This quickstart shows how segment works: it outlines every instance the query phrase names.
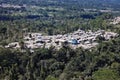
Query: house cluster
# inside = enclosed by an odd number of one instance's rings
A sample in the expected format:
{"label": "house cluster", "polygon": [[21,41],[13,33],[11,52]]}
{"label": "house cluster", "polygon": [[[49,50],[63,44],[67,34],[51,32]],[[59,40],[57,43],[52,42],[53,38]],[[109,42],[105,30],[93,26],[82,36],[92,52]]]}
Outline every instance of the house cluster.
{"label": "house cluster", "polygon": [[[117,36],[119,34],[112,32],[107,32],[103,30],[99,30],[95,32],[90,31],[90,30],[87,32],[84,31],[79,29],[80,30],[75,31],[75,32],[62,35],[51,35],[53,36],[44,35],[40,33],[28,33],[24,35],[24,44],[26,47],[27,48],[33,49],[34,48],[42,48],[40,47],[51,48],[49,47],[53,46],[57,49],[60,49],[63,45],[67,45],[74,49],[81,47],[86,48],[84,49],[88,49],[96,46],[97,45],[99,44],[96,42],[96,38],[99,36],[101,36],[105,38],[107,40],[108,40]],[[19,42],[14,42],[12,43],[11,43],[4,47],[8,48],[10,47],[15,48],[20,48]]]}
{"label": "house cluster", "polygon": [[119,24],[120,22],[120,17],[115,17],[117,18],[113,19],[114,20],[110,23],[113,24],[116,25],[114,24]]}
{"label": "house cluster", "polygon": [[21,5],[23,6],[19,5],[7,4],[2,3],[1,5],[0,3],[0,7],[5,8],[19,8],[17,9],[21,8],[25,8],[27,6],[25,5]]}

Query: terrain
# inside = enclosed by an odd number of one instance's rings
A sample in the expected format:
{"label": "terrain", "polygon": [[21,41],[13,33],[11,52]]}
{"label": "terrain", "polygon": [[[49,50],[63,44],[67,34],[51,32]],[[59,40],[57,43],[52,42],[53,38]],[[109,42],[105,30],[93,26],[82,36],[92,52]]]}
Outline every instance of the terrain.
{"label": "terrain", "polygon": [[[120,16],[120,0],[0,0],[0,80],[120,80],[120,24],[116,17]],[[60,49],[56,49],[53,45],[49,48],[45,48],[45,46],[38,48],[32,49],[26,48],[23,37],[27,33],[41,33],[46,36],[59,35],[63,35],[77,31],[78,29],[82,30],[87,33],[90,29],[93,33],[99,30],[104,30],[108,32],[113,32],[118,34],[118,36],[114,38],[107,40],[103,37],[99,36],[95,40],[100,44],[95,47],[89,49],[85,49],[81,47],[74,49],[66,45],[66,43],[62,43],[62,47]],[[14,46],[7,48],[4,47],[12,42],[18,42],[21,48],[13,49]],[[112,22],[116,23],[118,24],[113,24]]]}

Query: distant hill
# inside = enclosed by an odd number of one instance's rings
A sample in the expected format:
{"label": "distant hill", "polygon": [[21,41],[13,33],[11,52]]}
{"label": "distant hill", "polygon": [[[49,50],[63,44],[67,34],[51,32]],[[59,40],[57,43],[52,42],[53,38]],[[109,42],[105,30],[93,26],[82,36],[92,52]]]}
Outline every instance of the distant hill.
{"label": "distant hill", "polygon": [[83,4],[92,4],[90,3],[99,4],[113,4],[120,5],[120,0],[0,0],[0,3],[16,3],[20,4],[23,3],[27,4],[33,2],[37,2],[35,3],[42,2],[64,2],[62,3],[66,2],[70,3],[71,2],[75,3],[76,2]]}
{"label": "distant hill", "polygon": [[37,5],[41,5],[39,6],[44,5],[55,5],[66,6],[71,5],[69,6],[79,5],[80,7],[87,8],[112,8],[119,9],[120,5],[120,0],[0,0],[0,5],[2,3],[17,4],[24,4]]}

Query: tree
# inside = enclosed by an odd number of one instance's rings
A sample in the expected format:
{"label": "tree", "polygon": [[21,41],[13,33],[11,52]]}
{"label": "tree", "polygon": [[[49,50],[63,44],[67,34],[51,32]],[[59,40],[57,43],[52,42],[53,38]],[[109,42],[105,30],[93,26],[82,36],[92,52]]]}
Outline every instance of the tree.
{"label": "tree", "polygon": [[120,76],[119,76],[118,72],[110,69],[106,69],[105,68],[101,69],[93,73],[93,80],[120,80]]}

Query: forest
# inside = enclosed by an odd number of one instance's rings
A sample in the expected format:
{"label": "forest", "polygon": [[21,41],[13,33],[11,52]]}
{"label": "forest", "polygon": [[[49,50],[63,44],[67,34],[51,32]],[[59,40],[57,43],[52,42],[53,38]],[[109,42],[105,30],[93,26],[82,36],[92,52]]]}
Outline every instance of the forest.
{"label": "forest", "polygon": [[63,46],[60,50],[56,50],[53,46],[49,49],[44,48],[44,47],[40,49],[36,49],[34,53],[31,53],[28,49],[27,52],[21,52],[18,50],[8,49],[0,48],[0,76],[1,80],[5,80],[3,79],[10,80],[102,80],[120,80],[120,38],[116,38],[107,42],[103,42],[101,41],[100,45],[95,48],[84,50],[86,49],[79,48],[75,50],[70,48],[70,47],[63,45]]}
{"label": "forest", "polygon": [[[118,0],[104,0],[48,0],[0,0],[0,80],[120,80],[120,24],[116,24],[116,25],[110,23],[114,18],[120,15],[120,8],[119,10],[120,5],[120,1]],[[73,49],[63,43],[62,48],[58,50],[54,48],[56,47],[51,46],[49,49],[45,48],[46,47],[34,49],[34,52],[30,52],[30,49],[27,48],[23,50],[22,47],[23,36],[25,33],[32,32],[39,32],[44,34],[47,35],[64,34],[72,32],[77,30],[80,29],[86,31],[90,30],[95,31],[101,29],[103,30],[115,32],[119,34],[117,38],[106,41],[105,41],[100,38],[98,38],[99,45],[93,48],[89,49],[83,49],[82,47],[75,49]],[[4,46],[11,42],[20,42],[21,44],[21,49],[5,48]],[[109,12],[101,12],[101,10],[105,10]]]}

